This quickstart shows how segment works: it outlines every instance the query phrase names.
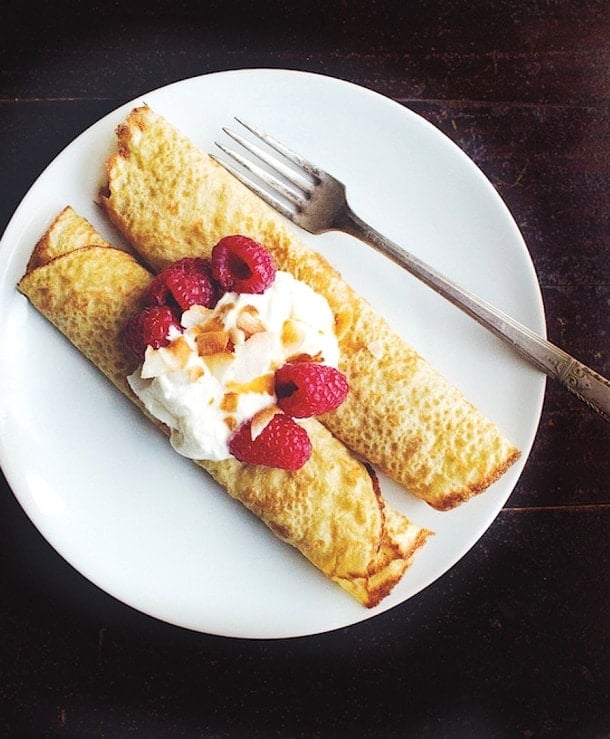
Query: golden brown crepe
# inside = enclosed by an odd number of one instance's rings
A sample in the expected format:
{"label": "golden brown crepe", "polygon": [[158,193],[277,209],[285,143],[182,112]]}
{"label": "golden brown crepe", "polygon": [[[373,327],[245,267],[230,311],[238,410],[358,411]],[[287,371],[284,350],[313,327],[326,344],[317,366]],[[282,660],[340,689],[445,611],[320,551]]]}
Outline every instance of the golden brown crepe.
{"label": "golden brown crepe", "polygon": [[[312,458],[297,472],[244,464],[234,459],[218,462],[197,462],[233,496],[264,521],[277,536],[294,546],[329,578],[337,583],[368,608],[376,605],[402,577],[416,551],[430,534],[387,505],[381,496],[374,476],[323,426],[314,419],[304,422],[313,445]],[[124,349],[121,336],[126,320],[138,307],[143,293],[151,282],[152,274],[126,252],[111,247],[96,234],[92,234],[95,245],[83,245],[79,235],[93,227],[69,209],[53,223],[35,250],[32,263],[37,265],[25,274],[18,286],[36,308],[48,319],[131,400],[146,412],[125,379],[135,367]],[[70,250],[71,238],[65,239],[57,257],[47,244],[57,244],[65,230],[66,221],[70,222],[69,232],[74,235],[74,250]],[[154,421],[166,434],[168,429]]]}
{"label": "golden brown crepe", "polygon": [[66,206],[55,218],[50,226],[35,246],[27,266],[27,272],[47,262],[56,257],[80,247],[93,245],[106,246],[111,246],[96,230],[89,221],[75,212],[71,206]]}
{"label": "golden brown crepe", "polygon": [[434,507],[447,510],[489,486],[519,457],[519,451],[461,393],[405,342],[371,306],[343,281],[338,272],[320,255],[305,246],[283,219],[165,120],[145,106],[134,109],[118,129],[118,150],[107,162],[108,185],[102,201],[106,211],[143,260],[156,271],[183,256],[207,256],[221,237],[238,232],[262,242],[272,253],[279,268],[292,273],[326,297],[335,315],[342,357],[340,368],[347,376],[352,391],[341,407],[321,420],[344,443]]}

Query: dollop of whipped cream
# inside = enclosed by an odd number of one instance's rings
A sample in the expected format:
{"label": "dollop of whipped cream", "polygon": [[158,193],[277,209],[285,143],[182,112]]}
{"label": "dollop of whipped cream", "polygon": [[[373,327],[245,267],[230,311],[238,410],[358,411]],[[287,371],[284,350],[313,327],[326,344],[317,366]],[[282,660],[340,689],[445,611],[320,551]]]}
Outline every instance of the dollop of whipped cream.
{"label": "dollop of whipped cream", "polygon": [[226,292],[213,309],[195,305],[182,314],[181,323],[185,331],[170,330],[170,345],[157,349],[147,348],[143,364],[128,377],[129,385],[151,414],[171,428],[170,442],[176,451],[189,458],[215,461],[230,458],[228,442],[234,430],[244,421],[258,417],[264,428],[264,419],[272,417],[277,401],[274,390],[274,372],[286,362],[305,355],[336,368],[339,361],[339,350],[333,314],[325,298],[287,272],[277,271],[273,284],[262,294]]}

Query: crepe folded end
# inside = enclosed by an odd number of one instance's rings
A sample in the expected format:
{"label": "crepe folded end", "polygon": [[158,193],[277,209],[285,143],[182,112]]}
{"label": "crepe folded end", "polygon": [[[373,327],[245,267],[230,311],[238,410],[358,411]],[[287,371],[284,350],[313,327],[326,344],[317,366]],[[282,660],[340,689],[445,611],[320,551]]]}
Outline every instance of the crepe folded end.
{"label": "crepe folded end", "polygon": [[27,267],[28,272],[56,257],[84,246],[111,246],[108,242],[101,236],[90,222],[75,211],[69,204],[57,215],[36,245],[30,257]]}
{"label": "crepe folded end", "polygon": [[[297,472],[240,463],[233,458],[217,462],[197,461],[226,491],[256,515],[280,538],[295,547],[325,575],[367,607],[377,605],[402,577],[417,549],[422,546],[430,532],[414,524],[400,512],[390,509],[381,496],[373,476],[336,438],[315,419],[304,422],[312,441],[313,453],[308,462]],[[19,281],[18,288],[38,311],[53,324],[132,401],[148,416],[140,401],[130,388],[125,377],[134,370],[134,363],[123,347],[122,334],[126,320],[139,306],[153,275],[128,253],[106,245],[79,246],[75,249],[41,261]],[[169,430],[157,420],[155,424],[167,434]]]}
{"label": "crepe folded end", "polygon": [[519,456],[519,452],[500,430],[390,327],[386,319],[348,285],[326,259],[301,241],[287,222],[170,123],[146,106],[134,108],[117,130],[117,151],[107,160],[107,184],[100,203],[141,259],[156,271],[185,256],[209,257],[213,246],[225,235],[240,233],[261,242],[272,253],[278,268],[290,272],[326,298],[334,314],[341,354],[340,369],[346,374],[351,390],[343,406],[320,419],[338,439],[417,496],[441,511],[451,508],[481,492],[502,475]]}
{"label": "crepe folded end", "polygon": [[414,554],[424,543],[431,532],[412,523],[401,513],[389,506],[382,497],[374,472],[353,457],[341,442],[316,420],[310,419],[303,422],[312,442],[313,452],[308,462],[296,473],[241,463],[233,459],[204,465],[211,475],[232,494],[237,489],[241,502],[254,513],[281,539],[293,545],[330,579],[338,584],[368,608],[375,606],[391,591],[410,565]]}
{"label": "crepe folded end", "polygon": [[53,324],[129,398],[135,397],[128,384],[127,377],[134,369],[134,362],[123,349],[122,335],[127,318],[139,308],[141,299],[152,278],[151,274],[126,252],[112,248],[92,244],[55,257],[26,273],[18,283],[18,288],[30,301],[35,308]]}

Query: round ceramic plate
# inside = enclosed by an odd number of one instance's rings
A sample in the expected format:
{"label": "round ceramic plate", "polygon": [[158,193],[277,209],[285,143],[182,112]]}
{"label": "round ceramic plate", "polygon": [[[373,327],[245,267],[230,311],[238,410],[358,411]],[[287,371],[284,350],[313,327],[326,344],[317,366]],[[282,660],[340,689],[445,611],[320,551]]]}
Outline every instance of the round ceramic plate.
{"label": "round ceramic plate", "polygon": [[199,468],[176,454],[139,413],[14,289],[33,247],[54,216],[69,203],[111,241],[120,241],[95,203],[104,175],[104,160],[115,149],[115,129],[132,107],[145,102],[209,151],[235,115],[260,126],[346,182],[352,207],[361,217],[441,271],[542,334],[545,329],[540,292],[528,252],[513,219],[492,186],[470,159],[437,129],[402,106],[361,87],[324,76],[281,70],[239,70],[193,78],[152,91],[103,118],[69,145],[38,178],[15,213],[3,237],[0,250],[0,405],[0,461],[15,495],[40,532],[61,555],[93,583],[130,606],[164,621],[203,632],[236,637],[275,638],[314,634],[357,623],[400,604],[440,577],[472,547],[493,521],[510,494],[527,459],[537,429],[544,391],[544,378],[483,329],[370,248],[341,233],[303,239],[327,256],[346,279],[384,314],[409,343],[446,375],[523,450],[520,461],[486,492],[452,512],[438,513],[382,476],[384,497],[418,523],[436,531],[397,587],[377,608],[368,611],[328,580],[211,481]]}

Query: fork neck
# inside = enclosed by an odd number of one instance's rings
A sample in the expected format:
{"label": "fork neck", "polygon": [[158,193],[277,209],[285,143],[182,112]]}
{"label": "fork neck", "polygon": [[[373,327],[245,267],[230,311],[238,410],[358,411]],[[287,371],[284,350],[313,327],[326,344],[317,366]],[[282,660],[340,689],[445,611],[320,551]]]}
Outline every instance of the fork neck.
{"label": "fork neck", "polygon": [[345,202],[340,209],[336,211],[333,217],[333,228],[347,233],[358,238],[374,238],[376,233],[369,225],[356,215],[347,202]]}

